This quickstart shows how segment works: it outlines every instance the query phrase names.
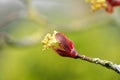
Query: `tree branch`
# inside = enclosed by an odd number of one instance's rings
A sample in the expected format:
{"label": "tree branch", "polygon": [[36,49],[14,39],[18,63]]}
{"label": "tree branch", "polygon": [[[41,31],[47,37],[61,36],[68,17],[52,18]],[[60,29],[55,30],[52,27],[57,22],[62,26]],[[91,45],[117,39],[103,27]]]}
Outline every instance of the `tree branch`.
{"label": "tree branch", "polygon": [[90,62],[96,64],[98,64],[102,66],[112,70],[120,74],[120,64],[118,65],[119,64],[114,64],[114,63],[110,61],[104,60],[98,58],[94,58],[88,57],[84,55],[79,55],[74,58],[84,60],[88,62]]}

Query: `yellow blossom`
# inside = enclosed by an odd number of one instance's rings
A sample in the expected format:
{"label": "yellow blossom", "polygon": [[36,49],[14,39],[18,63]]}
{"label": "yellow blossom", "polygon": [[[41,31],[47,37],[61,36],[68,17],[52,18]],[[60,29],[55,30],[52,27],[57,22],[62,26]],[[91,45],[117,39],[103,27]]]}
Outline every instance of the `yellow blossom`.
{"label": "yellow blossom", "polygon": [[91,7],[93,11],[103,8],[106,8],[107,6],[106,0],[86,0],[86,2],[90,2],[91,3]]}
{"label": "yellow blossom", "polygon": [[57,46],[58,44],[58,42],[55,38],[55,34],[58,32],[56,31],[55,30],[53,34],[48,33],[45,37],[44,40],[41,41],[44,46],[44,50],[52,47],[52,48]]}

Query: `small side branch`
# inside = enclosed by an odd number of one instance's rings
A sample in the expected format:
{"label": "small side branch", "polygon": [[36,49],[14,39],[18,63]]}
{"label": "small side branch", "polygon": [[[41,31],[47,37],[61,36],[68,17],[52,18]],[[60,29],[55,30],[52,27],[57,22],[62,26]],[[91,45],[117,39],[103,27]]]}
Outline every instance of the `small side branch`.
{"label": "small side branch", "polygon": [[91,58],[84,55],[79,55],[75,58],[77,59],[81,59],[92,63],[98,64],[109,69],[113,70],[118,73],[120,74],[120,65],[116,64],[114,64],[114,63],[110,61],[104,60],[97,58]]}

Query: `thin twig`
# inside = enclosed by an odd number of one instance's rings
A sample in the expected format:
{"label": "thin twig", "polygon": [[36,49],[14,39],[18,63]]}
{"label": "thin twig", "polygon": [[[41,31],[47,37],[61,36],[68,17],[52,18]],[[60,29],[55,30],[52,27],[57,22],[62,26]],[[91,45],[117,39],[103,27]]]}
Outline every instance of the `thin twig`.
{"label": "thin twig", "polygon": [[79,55],[75,58],[77,59],[81,59],[86,61],[89,62],[101,65],[102,66],[115,71],[116,72],[120,74],[120,65],[116,64],[114,64],[114,63],[110,61],[104,60],[98,58],[94,58],[88,57],[84,55]]}

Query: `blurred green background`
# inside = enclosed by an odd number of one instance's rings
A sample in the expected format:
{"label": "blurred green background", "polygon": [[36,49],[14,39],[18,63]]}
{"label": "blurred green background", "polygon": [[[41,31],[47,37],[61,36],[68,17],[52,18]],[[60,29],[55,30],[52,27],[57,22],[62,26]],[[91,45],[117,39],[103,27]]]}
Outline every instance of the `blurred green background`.
{"label": "blurred green background", "polygon": [[44,51],[42,51],[43,47],[41,43],[41,41],[48,32],[52,33],[54,29],[55,30],[62,32],[71,39],[74,43],[76,50],[81,54],[83,54],[92,57],[97,57],[103,59],[112,61],[115,63],[120,64],[120,19],[119,21],[120,15],[120,9],[116,8],[113,14],[109,14],[102,10],[96,12],[92,12],[90,9],[90,5],[84,2],[86,1],[82,0],[0,0],[0,80],[120,80],[120,75],[111,70],[109,70],[98,65],[92,64],[85,61],[74,59],[61,57],[53,51],[51,49]]}

